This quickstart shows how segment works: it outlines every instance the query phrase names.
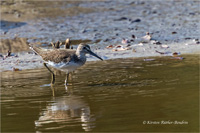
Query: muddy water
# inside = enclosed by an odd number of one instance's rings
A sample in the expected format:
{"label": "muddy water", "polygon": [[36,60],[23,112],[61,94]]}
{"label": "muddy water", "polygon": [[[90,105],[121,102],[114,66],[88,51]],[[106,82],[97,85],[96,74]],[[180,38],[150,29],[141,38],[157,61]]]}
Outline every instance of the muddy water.
{"label": "muddy water", "polygon": [[[197,132],[199,129],[199,66],[199,55],[185,55],[185,60],[175,60],[168,57],[157,58],[153,61],[145,61],[141,58],[134,59],[134,58],[112,60],[100,62],[90,62],[75,72],[70,78],[70,84],[66,90],[64,86],[64,82],[65,74],[57,72],[56,82],[54,89],[49,86],[50,80],[50,75],[45,68],[39,69],[27,70],[15,72],[2,72],[1,103],[1,128],[2,132],[25,132],[46,131],[50,132],[59,131],[68,131],[72,132],[77,131],[81,132],[86,131],[111,131],[115,132],[128,131],[141,131],[145,132],[149,131],[176,132]],[[55,97],[51,96],[54,91]],[[176,121],[181,122],[177,125]],[[166,122],[165,125],[162,121]]]}

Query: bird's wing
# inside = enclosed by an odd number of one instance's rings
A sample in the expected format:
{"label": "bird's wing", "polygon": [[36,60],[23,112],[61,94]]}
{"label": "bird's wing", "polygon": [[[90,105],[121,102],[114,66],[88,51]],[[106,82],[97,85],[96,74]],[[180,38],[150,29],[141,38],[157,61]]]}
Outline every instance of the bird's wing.
{"label": "bird's wing", "polygon": [[45,52],[40,56],[42,57],[44,61],[52,61],[56,63],[65,62],[69,62],[74,55],[76,51],[75,50],[67,49],[55,49],[57,50],[47,51],[49,52]]}

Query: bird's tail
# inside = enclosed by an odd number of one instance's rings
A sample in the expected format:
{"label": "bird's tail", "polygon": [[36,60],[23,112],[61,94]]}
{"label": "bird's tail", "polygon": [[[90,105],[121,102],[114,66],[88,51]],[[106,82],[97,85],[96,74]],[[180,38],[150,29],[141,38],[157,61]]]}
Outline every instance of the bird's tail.
{"label": "bird's tail", "polygon": [[33,45],[34,44],[29,44],[29,48],[34,52],[39,55],[41,55],[42,51],[42,49]]}

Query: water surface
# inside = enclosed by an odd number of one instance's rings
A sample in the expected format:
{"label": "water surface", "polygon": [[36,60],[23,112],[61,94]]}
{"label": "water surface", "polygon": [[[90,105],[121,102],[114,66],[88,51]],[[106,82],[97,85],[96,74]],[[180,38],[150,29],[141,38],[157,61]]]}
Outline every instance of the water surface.
{"label": "water surface", "polygon": [[[65,74],[60,72],[56,72],[56,83],[54,86],[54,92],[48,84],[50,83],[50,74],[45,68],[19,71],[13,72],[9,71],[1,73],[1,128],[2,132],[25,132],[46,131],[50,132],[59,131],[67,132],[68,131],[73,132],[77,131],[81,132],[86,131],[101,132],[105,131],[120,132],[145,132],[149,131],[154,132],[197,132],[199,129],[199,55],[185,55],[185,60],[177,60],[170,57],[157,57],[152,61],[144,61],[143,58],[133,58],[112,60],[95,62],[89,62],[85,65],[73,73],[70,79],[67,91],[64,85]],[[184,121],[184,124],[145,124],[145,122],[151,122],[172,121]],[[53,91],[55,96],[51,95]]]}

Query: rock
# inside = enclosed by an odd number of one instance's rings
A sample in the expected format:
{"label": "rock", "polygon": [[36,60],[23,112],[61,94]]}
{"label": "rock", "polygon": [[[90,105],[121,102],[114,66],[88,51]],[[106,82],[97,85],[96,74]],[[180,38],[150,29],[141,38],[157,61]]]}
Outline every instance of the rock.
{"label": "rock", "polygon": [[110,45],[105,48],[113,48],[113,45]]}
{"label": "rock", "polygon": [[11,70],[16,71],[20,71],[22,70],[18,68],[14,68]]}
{"label": "rock", "polygon": [[126,17],[122,17],[118,19],[114,19],[114,21],[121,21],[129,19]]}
{"label": "rock", "polygon": [[137,45],[142,46],[143,46],[143,43],[140,43]]}
{"label": "rock", "polygon": [[167,45],[161,45],[162,48],[169,48],[169,46]]}
{"label": "rock", "polygon": [[108,38],[103,41],[106,42],[111,41],[112,40]]}
{"label": "rock", "polygon": [[141,22],[141,19],[137,19],[135,20],[134,20],[130,23]]}
{"label": "rock", "polygon": [[187,40],[192,39],[190,37],[186,37],[185,40]]}
{"label": "rock", "polygon": [[130,47],[126,47],[119,45],[115,47],[112,51],[119,51],[130,50],[131,48]]}
{"label": "rock", "polygon": [[172,24],[172,28],[173,27],[177,24]]}
{"label": "rock", "polygon": [[159,45],[163,44],[160,42],[155,40],[154,39],[153,44]]}
{"label": "rock", "polygon": [[171,55],[175,56],[180,55],[180,52],[175,52]]}

